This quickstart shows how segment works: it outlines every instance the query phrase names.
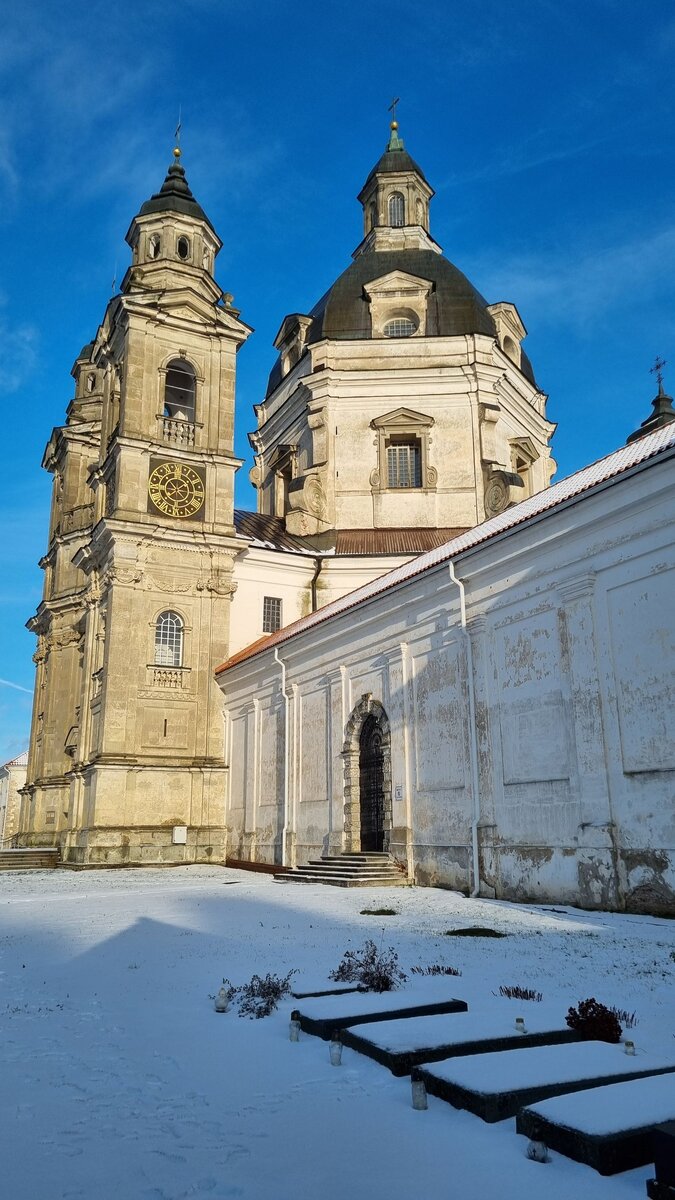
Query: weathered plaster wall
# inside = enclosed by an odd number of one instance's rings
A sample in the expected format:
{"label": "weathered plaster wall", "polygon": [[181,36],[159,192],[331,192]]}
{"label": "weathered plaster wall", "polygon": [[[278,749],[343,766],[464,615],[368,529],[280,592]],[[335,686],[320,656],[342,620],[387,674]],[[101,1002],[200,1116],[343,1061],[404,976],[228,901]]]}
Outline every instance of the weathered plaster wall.
{"label": "weathered plaster wall", "polygon": [[[220,675],[229,725],[228,845],[253,858],[281,862],[284,823],[286,862],[302,862],[322,852],[346,848],[343,744],[350,715],[365,695],[382,704],[391,729],[391,814],[389,846],[418,882],[467,889],[472,885],[471,822],[477,798],[482,891],[503,897],[666,912],[675,911],[675,733],[672,722],[673,643],[672,604],[675,576],[673,461],[659,461],[458,557],[454,567],[466,586],[467,633],[461,629],[458,592],[445,563],[283,642],[277,651],[286,668],[286,698],[282,694],[282,670],[268,649]],[[469,686],[473,686],[479,797],[473,794]],[[286,719],[289,757],[288,788],[283,787]],[[469,637],[473,670],[469,678]]]}

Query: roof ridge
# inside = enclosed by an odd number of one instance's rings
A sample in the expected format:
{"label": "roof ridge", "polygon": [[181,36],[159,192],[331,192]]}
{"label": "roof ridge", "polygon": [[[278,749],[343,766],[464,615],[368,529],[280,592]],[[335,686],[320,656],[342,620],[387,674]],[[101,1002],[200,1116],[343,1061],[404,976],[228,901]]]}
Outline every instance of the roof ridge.
{"label": "roof ridge", "polygon": [[579,470],[435,549],[428,551],[308,615],[243,649],[215,669],[218,675],[243,660],[290,639],[298,634],[423,573],[503,533],[512,531],[533,518],[555,510],[559,505],[619,476],[675,446],[675,422],[616,450]]}

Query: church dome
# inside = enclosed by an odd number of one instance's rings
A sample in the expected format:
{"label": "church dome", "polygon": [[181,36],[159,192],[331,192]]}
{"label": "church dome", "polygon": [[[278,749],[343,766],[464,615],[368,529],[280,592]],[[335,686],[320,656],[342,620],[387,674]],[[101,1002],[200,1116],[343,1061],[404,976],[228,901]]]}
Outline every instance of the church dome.
{"label": "church dome", "polygon": [[[487,301],[460,270],[445,258],[429,234],[429,202],[434,194],[421,169],[407,152],[394,119],[391,124],[391,135],[383,153],[369,174],[358,197],[364,211],[364,239],[354,253],[353,261],[310,311],[306,318],[299,353],[321,340],[361,340],[382,335],[374,332],[369,292],[372,284],[398,271],[430,284],[428,304],[431,318],[426,336],[439,337],[482,335],[501,341],[498,328]],[[297,349],[293,359],[280,355],[271,372],[267,390],[269,397],[299,354]],[[519,368],[530,382],[535,383],[529,359],[521,349],[518,360]]]}
{"label": "church dome", "polygon": [[369,307],[363,286],[394,271],[400,271],[430,281],[437,312],[437,337],[478,333],[496,337],[496,327],[485,300],[458,268],[441,255],[431,250],[403,250],[371,251],[359,255],[319,301],[311,312],[312,322],[307,341],[313,342],[326,338],[341,340],[367,338],[370,334]]}

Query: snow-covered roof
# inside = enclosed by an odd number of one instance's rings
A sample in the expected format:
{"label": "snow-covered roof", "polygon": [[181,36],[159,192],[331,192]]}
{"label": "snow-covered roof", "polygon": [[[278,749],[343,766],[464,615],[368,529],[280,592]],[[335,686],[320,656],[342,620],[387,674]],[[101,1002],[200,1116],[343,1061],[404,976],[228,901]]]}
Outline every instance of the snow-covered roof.
{"label": "snow-covered roof", "polygon": [[18,755],[14,759],[10,760],[3,765],[3,769],[13,767],[25,767],[28,763],[28,752],[27,750]]}
{"label": "snow-covered roof", "polygon": [[497,536],[511,531],[537,517],[551,513],[563,504],[601,485],[611,482],[637,466],[675,447],[675,423],[672,423],[623,447],[447,542],[419,556],[293,623],[239,651],[216,669],[218,674],[329,619],[452,559]]}

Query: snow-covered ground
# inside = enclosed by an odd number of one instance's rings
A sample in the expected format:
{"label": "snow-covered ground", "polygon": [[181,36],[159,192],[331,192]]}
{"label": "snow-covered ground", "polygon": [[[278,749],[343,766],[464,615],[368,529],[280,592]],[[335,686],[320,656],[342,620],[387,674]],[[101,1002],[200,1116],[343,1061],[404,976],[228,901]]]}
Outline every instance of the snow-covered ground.
{"label": "snow-covered ground", "polygon": [[[674,1058],[675,923],[662,920],[468,900],[450,892],[428,889],[340,889],[307,885],[275,885],[270,877],[214,867],[157,870],[0,874],[0,1195],[12,1200],[171,1200],[242,1197],[246,1200],[404,1200],[494,1196],[506,1200],[546,1194],[547,1200],[643,1200],[648,1168],[607,1179],[556,1154],[547,1165],[530,1162],[513,1120],[490,1126],[431,1097],[428,1112],[411,1110],[409,1079],[397,1079],[376,1063],[345,1048],[342,1067],[330,1066],[327,1043],[304,1035],[296,1045],[288,1040],[289,999],[268,1019],[253,1021],[214,1013],[212,997],[225,975],[236,984],[267,971],[325,978],[347,948],[360,946],[367,935],[398,950],[402,968],[440,962],[460,968],[462,977],[448,977],[448,991],[480,1009],[551,1018],[552,1027],[562,1022],[569,1005],[589,996],[637,1013],[636,1050]],[[541,1005],[496,999],[499,986],[517,984],[544,992]],[[445,929],[480,924],[508,933],[502,940],[444,937]],[[395,907],[391,917],[359,915],[361,908]]]}

